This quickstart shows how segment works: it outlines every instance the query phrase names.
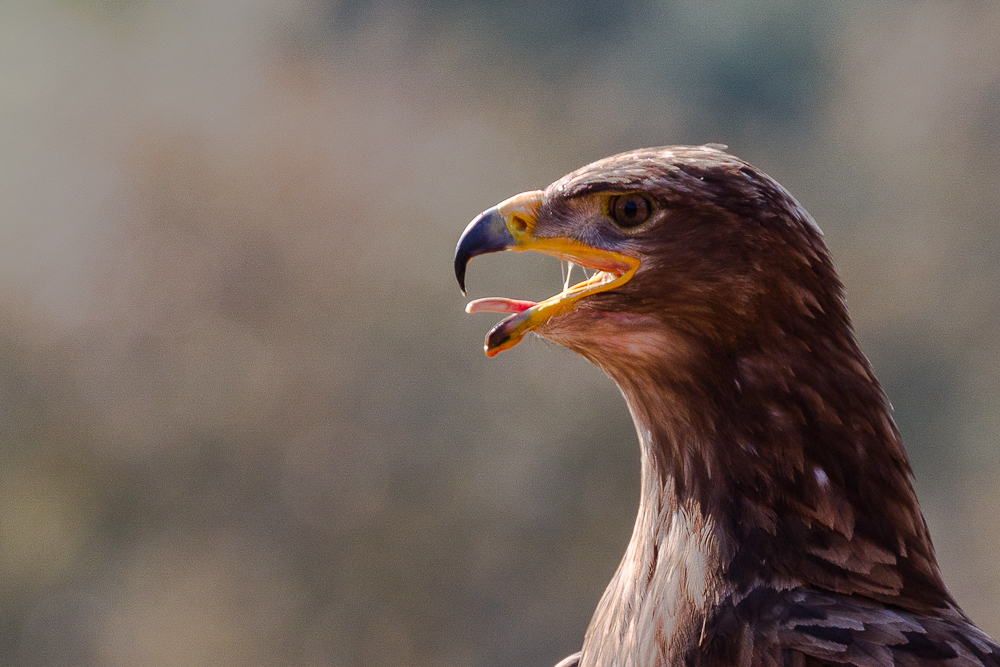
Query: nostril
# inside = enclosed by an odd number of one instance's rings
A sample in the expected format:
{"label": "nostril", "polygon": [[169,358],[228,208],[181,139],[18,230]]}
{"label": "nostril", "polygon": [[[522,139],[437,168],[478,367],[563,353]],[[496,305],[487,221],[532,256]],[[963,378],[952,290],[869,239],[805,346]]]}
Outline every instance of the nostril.
{"label": "nostril", "polygon": [[528,230],[529,226],[526,220],[517,215],[513,215],[509,224],[510,230],[513,235],[520,235],[525,234]]}

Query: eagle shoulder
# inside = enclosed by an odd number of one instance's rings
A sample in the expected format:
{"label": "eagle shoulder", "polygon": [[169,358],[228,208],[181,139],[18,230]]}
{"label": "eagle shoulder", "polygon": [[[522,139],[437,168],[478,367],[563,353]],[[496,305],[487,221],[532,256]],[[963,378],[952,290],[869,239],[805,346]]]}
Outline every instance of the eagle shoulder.
{"label": "eagle shoulder", "polygon": [[920,614],[860,596],[831,593],[804,587],[789,590],[759,589],[736,603],[723,603],[708,623],[701,641],[689,651],[686,662],[701,667],[724,665],[735,667],[807,667],[823,665],[855,665],[859,667],[930,667],[940,665],[955,667],[1000,667],[1000,645],[978,628],[957,608],[942,609],[937,615]]}

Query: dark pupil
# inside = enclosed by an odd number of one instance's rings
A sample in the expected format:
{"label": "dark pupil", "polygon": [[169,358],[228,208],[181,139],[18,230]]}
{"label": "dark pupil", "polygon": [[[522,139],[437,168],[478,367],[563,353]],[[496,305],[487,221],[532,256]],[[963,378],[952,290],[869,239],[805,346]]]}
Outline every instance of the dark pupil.
{"label": "dark pupil", "polygon": [[637,226],[645,222],[648,218],[650,214],[650,205],[644,198],[637,196],[620,197],[615,203],[614,208],[614,217],[618,224],[627,227]]}

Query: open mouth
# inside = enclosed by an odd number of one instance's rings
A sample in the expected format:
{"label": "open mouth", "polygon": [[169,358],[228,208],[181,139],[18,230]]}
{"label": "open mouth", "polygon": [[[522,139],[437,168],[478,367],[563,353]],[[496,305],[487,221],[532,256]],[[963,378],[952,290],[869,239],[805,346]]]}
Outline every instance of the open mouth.
{"label": "open mouth", "polygon": [[494,297],[473,300],[466,307],[467,313],[486,312],[511,313],[487,334],[485,349],[487,356],[492,357],[518,344],[526,334],[540,326],[553,317],[571,311],[580,299],[604,291],[616,288],[632,277],[634,270],[629,267],[618,267],[614,270],[601,270],[584,281],[569,286],[569,281],[575,264],[568,261],[567,277],[561,292],[540,302]]}
{"label": "open mouth", "polygon": [[[568,263],[562,292],[540,302],[494,297],[474,300],[467,305],[466,312],[494,312],[511,314],[493,328],[486,337],[485,352],[490,358],[518,344],[526,334],[556,316],[573,310],[582,298],[619,287],[631,279],[639,267],[640,259],[612,251],[593,247],[567,237],[534,237],[535,218],[541,201],[541,192],[535,191],[518,195],[478,216],[465,230],[456,248],[455,263],[456,275],[464,291],[465,268],[469,260],[476,255],[508,250],[519,251],[535,251],[554,256]],[[578,283],[570,285],[574,267],[597,272]]]}
{"label": "open mouth", "polygon": [[[601,287],[613,281],[618,277],[613,273],[605,271],[599,271],[595,274],[590,274],[586,267],[580,266],[584,273],[586,279],[578,283],[571,285],[573,272],[577,265],[567,260],[560,260],[563,276],[563,291],[547,299],[542,303],[557,302],[567,298],[576,297],[580,298],[599,291],[593,288]],[[487,312],[510,313],[515,314],[522,313],[538,305],[537,301],[517,300],[501,297],[489,297],[472,300],[466,307],[466,313]]]}

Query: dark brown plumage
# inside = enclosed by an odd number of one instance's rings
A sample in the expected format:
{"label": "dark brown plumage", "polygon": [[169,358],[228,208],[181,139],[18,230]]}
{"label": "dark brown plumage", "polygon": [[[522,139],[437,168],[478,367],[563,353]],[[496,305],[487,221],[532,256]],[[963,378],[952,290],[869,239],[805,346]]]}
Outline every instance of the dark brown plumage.
{"label": "dark brown plumage", "polygon": [[944,586],[912,485],[910,468],[884,394],[854,336],[839,281],[817,226],[802,207],[773,179],[715,146],[643,149],[607,158],[567,175],[542,191],[520,194],[474,220],[458,244],[455,265],[462,283],[465,265],[474,255],[506,249],[542,251],[604,272],[540,304],[499,299],[475,300],[468,309],[513,313],[487,337],[488,355],[512,347],[529,331],[572,349],[602,368],[622,389],[634,418],[642,450],[642,493],[638,517],[625,557],[596,610],[579,655],[565,661],[583,667],[649,667],[667,665],[1000,665],[1000,647],[963,614]]}

